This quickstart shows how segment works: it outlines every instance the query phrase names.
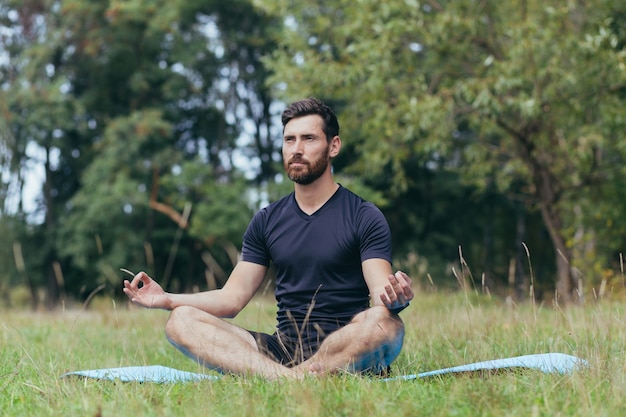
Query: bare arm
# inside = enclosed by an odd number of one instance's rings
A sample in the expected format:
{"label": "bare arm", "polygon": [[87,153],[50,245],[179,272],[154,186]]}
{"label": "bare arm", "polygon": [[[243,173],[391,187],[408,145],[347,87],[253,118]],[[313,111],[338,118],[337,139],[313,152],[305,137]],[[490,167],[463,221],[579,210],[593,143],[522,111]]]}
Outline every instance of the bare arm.
{"label": "bare arm", "polygon": [[414,293],[411,287],[411,280],[405,272],[398,271],[393,275],[390,263],[384,259],[374,258],[364,261],[362,264],[363,273],[370,293],[372,305],[383,305],[391,309],[407,305],[414,298]]}
{"label": "bare arm", "polygon": [[174,294],[165,292],[158,283],[143,272],[138,273],[131,281],[125,280],[123,290],[133,303],[149,308],[157,308],[171,310],[179,306],[192,306],[218,317],[234,317],[244,308],[254,295],[264,279],[267,268],[261,265],[240,261],[233,270],[228,280],[222,289],[214,290],[191,294]]}

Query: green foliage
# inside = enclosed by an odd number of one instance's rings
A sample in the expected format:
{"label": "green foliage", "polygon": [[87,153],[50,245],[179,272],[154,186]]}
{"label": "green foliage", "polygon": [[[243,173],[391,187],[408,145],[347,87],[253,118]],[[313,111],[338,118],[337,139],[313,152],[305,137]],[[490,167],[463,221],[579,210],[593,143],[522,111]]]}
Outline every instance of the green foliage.
{"label": "green foliage", "polygon": [[[25,254],[38,287],[46,284],[51,304],[59,300],[64,290],[68,296],[82,298],[103,284],[109,294],[119,290],[121,278],[119,268],[144,269],[171,282],[172,288],[187,289],[205,284],[202,253],[211,249],[225,271],[232,267],[231,259],[220,255],[224,246],[238,245],[255,203],[250,187],[234,164],[237,139],[244,134],[241,121],[253,117],[257,130],[248,148],[248,155],[264,161],[262,181],[269,181],[275,173],[276,142],[269,132],[272,114],[268,109],[272,101],[263,82],[267,74],[259,58],[274,42],[263,34],[272,30],[271,19],[242,0],[232,9],[212,0],[190,2],[184,0],[70,1],[0,2],[2,21],[8,29],[0,33],[0,51],[7,59],[0,60],[0,89],[3,99],[0,110],[8,123],[2,123],[2,148],[11,152],[1,159],[3,190],[22,188],[22,167],[29,163],[28,146],[45,153],[45,174],[40,208],[31,233],[14,237],[24,241]],[[189,229],[175,218],[189,203],[193,209]],[[40,239],[39,252],[31,252],[33,239]],[[11,262],[6,254],[0,262]],[[17,196],[18,211],[23,209]]]}
{"label": "green foliage", "polygon": [[[0,305],[10,304],[11,302],[9,294],[9,289],[14,285],[19,284],[18,273],[15,264],[6,262],[0,272],[0,291],[3,295],[0,299]],[[13,219],[3,216],[0,222],[0,234],[6,242],[15,242],[17,241],[16,237],[20,235],[18,231],[20,226],[21,226],[17,219]],[[0,246],[0,259],[9,260],[14,259],[14,249],[13,245],[4,244]]]}
{"label": "green foliage", "polygon": [[[626,63],[623,1],[599,0],[583,3],[529,0],[523,2],[397,1],[200,0],[28,1],[0,0],[0,228],[11,241],[0,253],[0,283],[44,288],[54,302],[64,296],[83,298],[102,283],[110,294],[119,288],[119,266],[166,276],[174,289],[204,286],[207,252],[225,272],[232,266],[232,248],[239,246],[245,226],[254,209],[291,191],[291,183],[281,179],[279,103],[316,94],[339,111],[344,147],[333,165],[339,182],[380,206],[392,225],[397,265],[415,265],[415,278],[456,281],[451,269],[459,270],[459,247],[476,278],[508,285],[511,261],[524,275],[518,285],[530,279],[523,242],[533,256],[536,285],[551,294],[562,258],[578,269],[588,284],[619,281],[618,261],[624,247],[624,192]],[[26,172],[35,164],[44,168],[44,181],[36,209],[24,207],[23,192]],[[11,247],[17,241],[23,248],[26,274],[15,271]],[[192,207],[188,226],[178,222],[187,207]]]}
{"label": "green foliage", "polygon": [[185,202],[194,202],[189,233],[193,237],[201,241],[212,243],[216,241],[229,242],[240,248],[243,233],[254,211],[252,207],[252,196],[246,196],[250,191],[248,183],[240,176],[235,176],[231,179],[219,179],[204,163],[197,161],[188,161],[176,168],[178,174],[170,173],[162,178],[162,190],[165,195],[172,196],[171,203],[178,207],[183,206]]}
{"label": "green foliage", "polygon": [[[348,134],[344,136],[348,157],[340,168],[360,175],[391,199],[392,228],[404,230],[407,224],[422,239],[413,245],[419,254],[427,251],[425,242],[440,234],[440,227],[425,235],[419,219],[401,209],[410,203],[415,211],[431,212],[435,206],[422,198],[428,176],[436,189],[448,188],[447,194],[466,196],[439,206],[454,225],[455,203],[470,208],[473,185],[483,194],[495,191],[506,196],[504,217],[513,215],[520,200],[526,211],[538,210],[550,238],[559,276],[553,280],[568,294],[577,288],[569,267],[577,262],[573,257],[573,229],[592,229],[592,238],[607,242],[610,235],[573,213],[576,206],[594,205],[599,190],[608,191],[600,197],[609,205],[622,206],[618,196],[599,186],[623,165],[624,149],[616,147],[626,130],[624,107],[626,79],[623,33],[623,3],[603,0],[583,4],[538,1],[487,3],[457,1],[435,2],[396,1],[392,2],[335,0],[331,2],[287,1],[258,3],[285,18],[286,26],[282,44],[265,62],[275,71],[271,79],[278,95],[287,99],[314,94],[336,106]],[[512,228],[498,236],[495,252],[522,251]],[[449,249],[471,228],[462,225],[458,231],[444,232]],[[468,216],[479,222],[486,205],[478,205]],[[491,252],[485,247],[485,257],[473,260],[483,265]],[[609,249],[601,260],[605,266],[613,255]],[[471,246],[483,244],[479,235]],[[457,183],[446,180],[452,175]],[[478,228],[489,229],[484,222]]]}
{"label": "green foliage", "polygon": [[[93,265],[98,265],[97,271],[98,275],[105,278],[105,282],[115,285],[119,282],[118,272],[120,266],[141,264],[144,236],[137,231],[133,224],[141,224],[148,211],[148,196],[145,190],[150,177],[150,160],[145,160],[141,157],[149,153],[149,147],[157,147],[158,142],[166,142],[170,137],[171,127],[163,121],[159,112],[155,111],[134,112],[128,117],[121,117],[109,124],[102,140],[95,147],[98,157],[84,172],[81,189],[69,203],[69,209],[62,222],[61,256],[73,257],[73,263],[76,267],[89,271]],[[91,285],[100,284],[101,279],[96,279]]]}

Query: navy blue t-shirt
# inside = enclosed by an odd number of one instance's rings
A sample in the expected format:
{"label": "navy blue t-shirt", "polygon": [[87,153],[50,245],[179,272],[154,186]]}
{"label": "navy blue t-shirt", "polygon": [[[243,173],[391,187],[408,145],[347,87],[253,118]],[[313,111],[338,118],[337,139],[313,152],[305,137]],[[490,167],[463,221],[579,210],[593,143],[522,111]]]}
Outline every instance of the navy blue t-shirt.
{"label": "navy blue t-shirt", "polygon": [[388,223],[378,208],[343,187],[339,187],[335,194],[318,210],[310,216],[299,208],[293,193],[259,211],[252,219],[244,235],[242,253],[242,260],[268,266],[272,261],[277,272],[276,289],[278,331],[289,337],[301,339],[318,338],[318,333],[328,333],[347,323],[355,314],[369,307],[369,292],[362,272],[361,261],[373,258],[381,258],[391,262],[391,235]]}

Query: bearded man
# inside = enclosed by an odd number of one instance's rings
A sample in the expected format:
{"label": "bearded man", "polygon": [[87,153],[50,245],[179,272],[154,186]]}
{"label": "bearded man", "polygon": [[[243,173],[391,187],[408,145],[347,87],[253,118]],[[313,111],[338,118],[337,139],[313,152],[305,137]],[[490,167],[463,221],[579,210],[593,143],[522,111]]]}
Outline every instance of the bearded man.
{"label": "bearded man", "polygon": [[[400,352],[404,336],[404,325],[398,314],[414,296],[410,279],[404,272],[392,270],[391,235],[388,224],[379,209],[334,181],[331,166],[332,159],[338,155],[342,145],[337,117],[328,106],[313,97],[290,104],[282,113],[284,169],[294,184],[294,192],[256,212],[244,235],[241,260],[236,265],[223,288],[194,294],[166,293],[159,284],[143,272],[124,282],[124,291],[134,303],[145,307],[171,310],[165,329],[168,340],[177,348],[200,363],[219,372],[243,375],[257,375],[268,379],[301,377],[343,371],[361,373],[385,374]],[[273,335],[245,329],[224,320],[236,316],[250,301],[263,281],[271,262],[276,270],[277,325]]]}

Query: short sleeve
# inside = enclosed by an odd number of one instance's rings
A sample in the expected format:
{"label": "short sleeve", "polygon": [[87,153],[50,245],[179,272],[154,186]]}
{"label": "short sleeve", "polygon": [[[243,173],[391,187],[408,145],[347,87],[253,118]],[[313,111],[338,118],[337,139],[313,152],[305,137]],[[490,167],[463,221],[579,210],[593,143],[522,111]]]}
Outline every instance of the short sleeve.
{"label": "short sleeve", "polygon": [[242,254],[242,260],[248,262],[259,264],[265,266],[269,266],[270,262],[270,258],[265,241],[265,236],[266,214],[265,210],[261,210],[254,215],[246,230],[243,237]]}
{"label": "short sleeve", "polygon": [[361,261],[374,258],[380,258],[392,262],[392,241],[390,228],[387,221],[382,213],[376,206],[371,203],[364,203],[361,209],[358,223],[358,227],[361,244],[360,245]]}

